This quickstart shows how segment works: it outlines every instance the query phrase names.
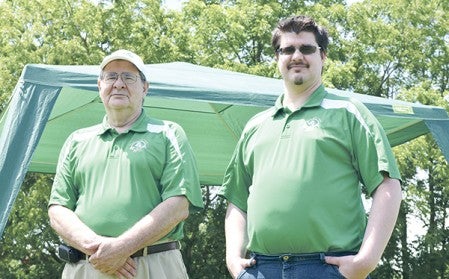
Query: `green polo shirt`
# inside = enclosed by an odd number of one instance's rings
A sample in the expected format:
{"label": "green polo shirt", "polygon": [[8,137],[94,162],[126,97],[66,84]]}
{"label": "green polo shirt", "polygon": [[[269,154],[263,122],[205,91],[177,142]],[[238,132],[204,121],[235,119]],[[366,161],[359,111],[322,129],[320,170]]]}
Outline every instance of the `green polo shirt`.
{"label": "green polo shirt", "polygon": [[[128,132],[120,134],[110,127],[105,116],[102,124],[78,130],[71,134],[65,143],[61,151],[49,203],[62,205],[74,211],[83,222],[99,235],[116,237],[123,233],[163,201],[173,196],[184,195],[190,201],[191,209],[198,209],[203,207],[201,192],[195,159],[185,134],[180,126],[172,122],[159,120],[147,117],[143,112]],[[167,237],[176,240],[182,237],[182,222]]]}
{"label": "green polo shirt", "polygon": [[276,102],[275,106],[253,117],[247,124],[242,134],[226,172],[220,195],[247,213],[247,226],[249,241],[248,250],[265,254],[322,252],[333,251],[357,251],[361,245],[366,225],[366,216],[361,197],[362,191],[362,184],[370,195],[383,180],[383,172],[388,172],[390,177],[400,179],[399,172],[390,145],[380,124],[364,105],[354,99],[328,94],[322,85],[313,93],[304,106],[294,112],[282,107],[282,95]]}

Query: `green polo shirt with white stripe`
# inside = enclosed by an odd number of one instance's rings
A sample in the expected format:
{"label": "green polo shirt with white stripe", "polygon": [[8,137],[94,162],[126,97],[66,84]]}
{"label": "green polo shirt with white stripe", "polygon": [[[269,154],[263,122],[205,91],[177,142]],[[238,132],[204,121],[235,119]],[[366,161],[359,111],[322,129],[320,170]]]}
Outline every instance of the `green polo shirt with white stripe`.
{"label": "green polo shirt with white stripe", "polygon": [[[61,151],[49,203],[62,205],[74,211],[83,222],[99,235],[115,237],[123,233],[163,201],[171,197],[182,195],[186,196],[191,205],[191,210],[203,208],[200,185],[195,158],[182,128],[175,123],[147,117],[143,112],[127,133],[118,134],[108,123],[106,115],[102,124],[74,131],[66,141]],[[173,240],[181,239],[183,235],[181,223],[166,236]]]}
{"label": "green polo shirt with white stripe", "polygon": [[247,226],[249,241],[248,250],[265,254],[327,252],[334,251],[358,251],[362,242],[367,221],[362,200],[362,184],[371,195],[383,180],[383,172],[388,173],[390,177],[400,179],[400,175],[388,140],[379,122],[363,104],[355,99],[330,94],[321,85],[310,97],[304,106],[293,112],[282,106],[283,95],[279,97],[275,106],[253,117],[247,124],[242,134],[226,172],[220,194],[247,214]]}

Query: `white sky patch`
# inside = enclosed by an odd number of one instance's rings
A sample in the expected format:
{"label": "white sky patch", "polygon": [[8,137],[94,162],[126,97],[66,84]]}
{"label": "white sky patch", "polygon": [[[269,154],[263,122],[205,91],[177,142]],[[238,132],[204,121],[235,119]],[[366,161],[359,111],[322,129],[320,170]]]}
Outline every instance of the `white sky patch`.
{"label": "white sky patch", "polygon": [[185,0],[165,0],[161,2],[163,3],[162,5],[168,9],[172,10],[176,10],[180,11],[182,9],[182,5]]}

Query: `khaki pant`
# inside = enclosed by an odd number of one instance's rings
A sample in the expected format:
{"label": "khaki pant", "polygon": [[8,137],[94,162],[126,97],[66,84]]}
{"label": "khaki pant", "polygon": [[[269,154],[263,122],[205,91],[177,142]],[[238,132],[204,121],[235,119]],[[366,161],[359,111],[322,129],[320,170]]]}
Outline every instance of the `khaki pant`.
{"label": "khaki pant", "polygon": [[[147,256],[134,258],[137,264],[137,275],[134,279],[189,279],[179,250],[170,250],[162,252],[148,255]],[[77,263],[66,264],[62,275],[62,279],[103,279],[118,278],[115,276],[110,276],[100,272],[93,268],[93,267],[87,260],[82,260]]]}

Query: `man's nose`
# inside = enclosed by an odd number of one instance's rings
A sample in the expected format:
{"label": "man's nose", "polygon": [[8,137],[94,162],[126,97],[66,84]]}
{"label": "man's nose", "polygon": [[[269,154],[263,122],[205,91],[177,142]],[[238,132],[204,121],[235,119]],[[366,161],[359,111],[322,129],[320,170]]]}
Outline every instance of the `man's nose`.
{"label": "man's nose", "polygon": [[295,48],[295,50],[293,54],[292,55],[292,60],[302,59],[303,57],[303,55],[298,48]]}
{"label": "man's nose", "polygon": [[118,75],[118,76],[115,82],[114,83],[114,87],[119,87],[121,88],[126,86],[126,85],[121,76],[122,75]]}

